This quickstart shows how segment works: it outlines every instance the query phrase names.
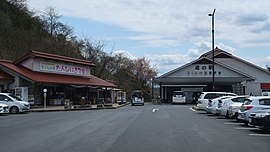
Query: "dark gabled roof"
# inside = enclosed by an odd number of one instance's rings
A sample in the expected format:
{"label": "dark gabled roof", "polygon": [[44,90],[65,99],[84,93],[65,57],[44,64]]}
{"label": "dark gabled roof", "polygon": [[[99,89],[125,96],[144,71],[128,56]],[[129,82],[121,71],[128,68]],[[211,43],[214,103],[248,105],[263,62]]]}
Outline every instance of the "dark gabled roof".
{"label": "dark gabled roof", "polygon": [[72,63],[95,67],[96,65],[92,63],[93,62],[87,60],[79,59],[63,56],[52,54],[36,51],[33,51],[33,50],[31,51],[27,54],[21,58],[16,61],[15,60],[15,64],[18,64],[25,60],[29,58],[37,58],[35,57],[41,58],[53,60],[59,61]]}
{"label": "dark gabled roof", "polygon": [[202,59],[195,61],[197,62],[191,63],[194,64],[212,64],[212,60],[211,60],[207,58],[200,58]]}
{"label": "dark gabled roof", "polygon": [[[232,54],[229,53],[222,50],[217,47],[214,49],[214,54],[215,58],[231,58]],[[207,58],[212,59],[213,54],[211,53],[213,53],[212,50],[209,51],[201,55],[199,58],[206,57]]]}

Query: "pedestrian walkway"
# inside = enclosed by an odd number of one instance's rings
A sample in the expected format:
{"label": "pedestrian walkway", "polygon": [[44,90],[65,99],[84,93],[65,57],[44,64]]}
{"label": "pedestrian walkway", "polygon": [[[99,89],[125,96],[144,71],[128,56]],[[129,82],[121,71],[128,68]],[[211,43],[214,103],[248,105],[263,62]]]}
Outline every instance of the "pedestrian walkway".
{"label": "pedestrian walkway", "polygon": [[73,105],[69,107],[61,106],[46,106],[45,108],[42,106],[32,106],[29,111],[30,112],[46,112],[61,111],[65,111],[82,110],[92,110],[109,109],[115,109],[119,108],[123,106],[129,105],[131,103],[120,104],[120,105],[116,103],[112,104],[108,105],[110,104],[99,105]]}

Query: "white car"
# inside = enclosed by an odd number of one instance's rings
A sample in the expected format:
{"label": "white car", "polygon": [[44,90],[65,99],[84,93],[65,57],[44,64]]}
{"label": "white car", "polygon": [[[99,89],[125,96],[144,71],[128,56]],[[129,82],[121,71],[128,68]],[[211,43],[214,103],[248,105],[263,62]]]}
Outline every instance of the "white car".
{"label": "white car", "polygon": [[243,104],[244,103],[234,103],[230,105],[228,109],[228,111],[226,117],[231,118],[237,118],[238,116],[238,112]]}
{"label": "white car", "polygon": [[186,96],[184,91],[174,91],[173,93],[172,100],[172,104],[177,103],[184,103],[185,105],[186,101]]}
{"label": "white car", "polygon": [[203,110],[206,111],[209,100],[217,98],[223,96],[237,96],[237,95],[233,93],[223,92],[202,92],[198,99],[197,107],[199,110]]}
{"label": "white car", "polygon": [[231,96],[221,96],[223,97],[214,98],[216,99],[209,100],[207,108],[206,112],[207,110],[207,113],[217,114],[216,110],[219,102],[222,100],[233,97]]}
{"label": "white car", "polygon": [[240,109],[239,111],[238,109],[238,115],[237,119],[244,122],[247,125],[249,121],[249,117],[251,113],[260,110],[269,109],[270,107],[270,96],[258,96],[256,97],[252,97],[245,99],[245,101],[242,105]]}
{"label": "white car", "polygon": [[[244,102],[247,97],[248,99],[248,96],[236,96],[231,98],[225,99],[223,100],[218,103],[217,110],[217,114],[228,117],[230,117],[229,110],[230,105],[234,104],[235,106],[238,105],[239,105],[239,109],[240,107]],[[231,114],[231,117],[236,114],[235,113],[235,111],[232,116]],[[236,113],[238,111],[237,109]]]}
{"label": "white car", "polygon": [[16,113],[25,112],[29,110],[30,110],[30,104],[26,101],[21,101],[23,100],[11,94],[7,93],[0,93],[0,103],[1,103],[5,104],[9,106],[8,111],[11,113]]}
{"label": "white car", "polygon": [[8,113],[8,105],[1,103],[0,104],[0,114],[3,114]]}

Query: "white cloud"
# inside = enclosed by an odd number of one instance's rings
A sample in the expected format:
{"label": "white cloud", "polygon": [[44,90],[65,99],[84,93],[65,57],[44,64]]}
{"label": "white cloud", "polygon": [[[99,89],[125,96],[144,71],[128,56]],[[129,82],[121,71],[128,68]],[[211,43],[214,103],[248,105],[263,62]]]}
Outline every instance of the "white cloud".
{"label": "white cloud", "polygon": [[[198,57],[207,51],[212,50],[212,43],[210,42],[203,41],[199,41],[194,44],[195,47],[188,50],[188,56],[193,57]],[[217,47],[227,52],[233,53],[236,49],[228,45],[221,43],[217,44],[214,46]]]}
{"label": "white cloud", "polygon": [[187,55],[179,54],[161,54],[157,55],[148,55],[145,57],[151,60],[152,65],[156,65],[159,70],[159,73],[164,73],[174,69],[183,65],[191,61],[192,58],[188,57]]}
{"label": "white cloud", "polygon": [[[195,43],[194,44],[194,48],[187,50],[189,51],[185,54],[181,54],[179,50],[178,53],[174,53],[154,54],[146,54],[145,57],[150,60],[152,66],[158,68],[160,73],[162,74],[172,70],[190,62],[196,59],[204,53],[210,50],[211,50],[211,42],[200,41]],[[126,55],[126,57],[130,58],[131,59],[136,59],[140,57],[134,55],[130,52],[126,50],[118,50],[113,52],[113,54],[120,54],[122,53]],[[228,52],[233,52],[235,49],[227,45],[221,43],[216,46]],[[270,61],[270,56],[269,59]]]}
{"label": "white cloud", "polygon": [[144,41],[148,46],[153,47],[166,47],[170,46],[174,47],[178,45],[179,45],[177,40],[173,39],[165,38],[161,36],[157,35],[141,35],[137,36],[131,36],[127,38],[131,40]]}
{"label": "white cloud", "polygon": [[[157,65],[161,73],[167,72],[173,69],[189,62],[197,58],[204,52],[211,50],[211,42],[209,42],[211,37],[211,19],[208,15],[216,7],[215,20],[215,34],[216,46],[226,51],[233,53],[238,49],[228,45],[227,42],[235,45],[239,48],[243,48],[253,46],[270,47],[270,32],[269,28],[270,18],[270,0],[264,0],[256,1],[236,0],[216,1],[210,0],[198,1],[174,0],[135,0],[131,1],[123,0],[82,0],[78,2],[73,0],[26,0],[31,6],[43,10],[48,6],[52,6],[56,8],[59,13],[65,16],[85,19],[91,21],[96,21],[122,28],[123,30],[132,32],[132,35],[120,36],[130,40],[144,42],[144,47],[175,47],[173,51],[169,51],[159,54],[152,54],[144,52],[147,58],[151,59],[151,63]],[[269,63],[269,57],[262,59],[247,59],[259,65]],[[128,51],[124,50],[119,50],[114,53],[124,52],[130,59],[136,59],[137,57]],[[184,43],[195,44],[190,49],[180,50],[180,46],[184,45]],[[132,46],[139,48],[142,46]]]}
{"label": "white cloud", "polygon": [[[220,33],[219,37],[229,39],[238,42],[243,42],[249,38],[243,36],[252,36],[259,37],[259,35],[255,35],[250,32],[248,27],[239,26],[239,22],[244,23],[254,20],[257,22],[266,22],[270,13],[268,7],[270,4],[269,0],[251,1],[249,2],[241,0],[237,1],[230,0],[221,2],[217,2],[209,0],[207,1],[200,1],[168,0],[164,1],[148,0],[149,1],[141,0],[132,1],[116,0],[107,0],[91,1],[83,0],[79,2],[71,0],[28,0],[28,3],[43,10],[46,6],[51,5],[59,10],[60,13],[66,16],[79,17],[119,26],[131,31],[142,32],[156,34],[162,37],[164,36],[188,38],[194,40],[199,40],[196,38],[201,38],[206,36],[209,37],[210,33],[206,35],[206,31],[210,31],[211,18],[207,17],[207,14],[211,12],[215,7],[217,9],[215,15],[216,27],[216,31]],[[247,18],[248,14],[254,14],[254,12],[261,15],[254,15]],[[242,16],[243,20],[238,18]],[[270,36],[265,35],[268,39]],[[201,9],[197,9],[199,5]]]}
{"label": "white cloud", "polygon": [[[78,2],[71,0],[28,0],[28,3],[32,6],[42,9],[49,5],[55,7],[59,12],[65,16],[83,18],[121,27],[127,30],[132,31],[139,32],[151,35],[157,35],[157,39],[145,40],[149,44],[160,44],[157,42],[163,42],[164,44],[173,45],[184,40],[195,41],[209,39],[211,27],[211,18],[207,16],[209,12],[212,13],[213,8],[216,8],[215,21],[215,30],[218,39],[228,40],[238,44],[245,45],[245,44],[252,45],[252,44],[246,42],[251,39],[261,38],[269,40],[270,36],[269,32],[254,33],[253,28],[259,25],[263,25],[264,22],[269,22],[270,6],[270,0],[251,1],[239,0],[215,1],[211,0],[199,1],[171,0],[138,0],[134,1],[116,0],[100,0],[96,1],[92,0],[82,0]],[[255,12],[260,15],[251,15]],[[250,22],[252,21],[257,21],[252,24]],[[166,37],[169,37],[173,39],[167,39]]]}

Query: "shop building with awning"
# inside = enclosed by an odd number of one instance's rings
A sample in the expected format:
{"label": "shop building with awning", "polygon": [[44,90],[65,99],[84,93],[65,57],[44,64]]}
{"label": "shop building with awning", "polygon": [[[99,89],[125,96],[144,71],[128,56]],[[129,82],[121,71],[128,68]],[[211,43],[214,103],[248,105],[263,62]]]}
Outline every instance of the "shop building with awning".
{"label": "shop building with awning", "polygon": [[46,89],[47,100],[46,101],[48,105],[63,105],[66,100],[71,101],[75,104],[79,104],[98,103],[100,99],[103,102],[114,102],[114,97],[111,96],[111,92],[112,88],[116,88],[116,85],[101,79],[91,74],[91,68],[96,66],[90,61],[41,52],[35,51],[31,51],[21,58],[14,62],[4,60],[0,60],[0,92],[10,92],[36,105],[42,105],[44,102],[44,94],[43,90]]}
{"label": "shop building with awning", "polygon": [[[260,95],[264,91],[270,91],[270,74],[269,70],[265,69],[254,64],[248,61],[244,60],[229,53],[218,48],[214,49],[214,70],[215,68],[214,76],[215,82],[214,80],[215,91],[229,92],[233,92],[239,95]],[[173,91],[185,91],[187,95],[188,102],[192,104],[192,95],[197,92],[208,91],[212,91],[212,81],[213,83],[212,74],[212,50],[203,54],[197,59],[178,68],[172,70],[162,75],[154,80],[159,84],[160,88],[160,97],[162,101],[170,103],[172,99]]]}

